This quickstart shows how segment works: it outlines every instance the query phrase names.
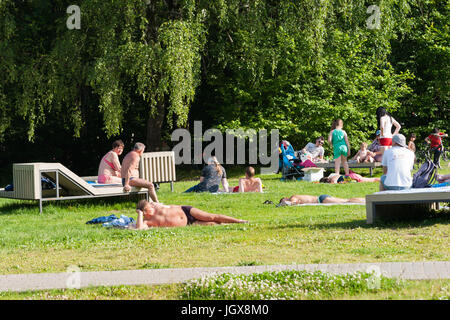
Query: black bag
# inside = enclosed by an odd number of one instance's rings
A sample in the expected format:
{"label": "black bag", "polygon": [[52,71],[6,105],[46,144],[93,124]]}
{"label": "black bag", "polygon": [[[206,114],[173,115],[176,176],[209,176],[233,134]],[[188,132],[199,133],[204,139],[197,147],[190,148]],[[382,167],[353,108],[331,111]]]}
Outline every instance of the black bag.
{"label": "black bag", "polygon": [[436,180],[436,176],[437,168],[435,164],[430,160],[426,160],[426,161],[413,176],[413,179],[412,188],[426,188],[431,186]]}

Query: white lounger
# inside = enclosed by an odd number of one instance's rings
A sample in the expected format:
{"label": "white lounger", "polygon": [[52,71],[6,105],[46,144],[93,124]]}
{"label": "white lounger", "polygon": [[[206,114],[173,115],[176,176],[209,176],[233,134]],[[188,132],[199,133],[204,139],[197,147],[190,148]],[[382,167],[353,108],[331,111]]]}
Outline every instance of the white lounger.
{"label": "white lounger", "polygon": [[[0,190],[0,198],[6,198],[26,200],[38,200],[40,212],[42,212],[42,205],[43,201],[51,201],[89,198],[132,195],[143,194],[148,198],[148,193],[146,189],[137,188],[133,187],[129,193],[123,191],[123,187],[117,184],[111,185],[101,185],[88,183],[86,179],[80,177],[64,166],[59,163],[23,163],[19,164],[13,164],[13,182],[14,190],[10,191]],[[46,177],[55,182],[57,188],[49,190],[42,190],[41,177]]]}
{"label": "white lounger", "polygon": [[367,223],[371,224],[377,219],[382,219],[397,218],[405,216],[412,216],[420,214],[425,210],[429,210],[432,206],[437,205],[441,202],[450,202],[450,187],[442,187],[438,188],[422,188],[394,191],[387,191],[377,192],[366,196],[366,211]]}
{"label": "white lounger", "polygon": [[[0,188],[0,198],[4,198],[28,200],[38,200],[39,204],[40,212],[42,212],[42,201],[50,201],[76,199],[101,197],[122,196],[141,194],[146,196],[148,201],[148,190],[134,187],[132,187],[130,192],[124,192],[122,184],[100,184],[96,183],[97,177],[80,177],[64,166],[59,163],[43,163],[25,163],[13,164],[13,181],[14,191],[7,191]],[[139,168],[140,172],[139,176],[143,179],[154,182],[170,182],[172,191],[173,191],[173,182],[176,181],[174,152],[171,151],[167,152],[150,152],[142,154]],[[56,185],[56,189],[46,190],[42,190],[41,177],[46,177],[53,181]]]}

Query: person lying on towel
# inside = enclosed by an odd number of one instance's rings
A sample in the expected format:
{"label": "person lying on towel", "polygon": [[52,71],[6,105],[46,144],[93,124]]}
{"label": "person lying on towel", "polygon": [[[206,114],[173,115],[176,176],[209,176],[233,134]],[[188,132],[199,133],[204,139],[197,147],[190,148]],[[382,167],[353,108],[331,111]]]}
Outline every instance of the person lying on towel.
{"label": "person lying on towel", "polygon": [[351,170],[349,170],[349,175],[346,177],[342,175],[334,173],[330,174],[328,177],[324,177],[319,180],[320,183],[329,183],[333,184],[345,182],[352,182],[350,181],[354,180],[357,182],[379,182],[380,178],[377,177],[371,178],[364,177],[358,174],[357,174]]}
{"label": "person lying on towel", "polygon": [[168,205],[164,205],[160,203],[150,202],[144,200],[138,201],[136,212],[137,210],[138,215],[136,223],[136,229],[141,230],[147,229],[150,227],[173,227],[193,225],[214,225],[232,223],[248,223],[248,221],[234,218],[225,215],[209,213],[190,206]]}
{"label": "person lying on towel", "polygon": [[333,197],[326,194],[318,196],[304,195],[294,195],[288,198],[282,198],[277,206],[294,205],[306,204],[321,203],[365,203],[365,198],[355,198],[345,199]]}

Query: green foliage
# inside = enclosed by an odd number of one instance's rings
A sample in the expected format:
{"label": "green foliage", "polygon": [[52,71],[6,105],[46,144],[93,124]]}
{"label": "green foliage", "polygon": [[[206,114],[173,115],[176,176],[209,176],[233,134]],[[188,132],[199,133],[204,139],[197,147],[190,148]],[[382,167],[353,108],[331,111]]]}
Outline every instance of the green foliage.
{"label": "green foliage", "polygon": [[[145,128],[157,126],[166,138],[173,128],[187,126],[189,121],[204,120],[210,127],[225,128],[279,129],[282,137],[299,146],[319,135],[327,136],[332,119],[343,118],[353,148],[370,139],[376,127],[375,109],[384,105],[404,126],[404,132],[416,131],[424,134],[434,126],[445,128],[448,122],[449,5],[446,1],[384,0],[378,2],[381,14],[380,29],[368,29],[367,1],[328,0],[276,1],[223,0],[217,1],[196,0],[114,1],[86,0],[81,3],[81,30],[68,30],[66,26],[68,0],[46,1],[25,1],[1,0],[0,8],[0,140],[13,140],[25,134],[29,140],[35,139],[38,128],[47,128],[50,117],[58,119],[61,128],[79,138],[97,115],[102,118],[104,135],[108,138],[131,133],[123,129],[131,124],[137,132],[151,132]],[[147,122],[162,113],[165,122]]]}
{"label": "green foliage", "polygon": [[384,106],[392,112],[400,108],[399,99],[411,91],[404,81],[412,77],[408,71],[398,72],[386,61],[390,51],[390,43],[395,37],[395,28],[399,23],[398,10],[392,1],[385,1],[380,4],[383,13],[382,28],[378,30],[371,30],[365,27],[367,16],[365,1],[320,1],[286,1],[280,4],[255,2],[243,11],[228,11],[228,24],[223,27],[220,34],[227,35],[230,40],[215,41],[208,46],[212,52],[231,52],[217,60],[217,69],[206,80],[209,84],[208,88],[220,93],[217,104],[223,107],[211,109],[214,118],[222,129],[240,126],[247,128],[278,128],[283,138],[289,139],[295,145],[309,141],[319,135],[327,136],[332,120],[339,117],[343,119],[353,145],[358,146],[360,142],[370,139],[376,128],[375,111],[377,107]]}
{"label": "green foliage", "polygon": [[437,127],[444,131],[448,130],[450,94],[449,90],[450,68],[450,31],[449,27],[450,19],[450,6],[449,1],[431,0],[429,1],[409,1],[410,9],[406,18],[407,23],[401,38],[393,44],[391,59],[396,69],[401,71],[408,70],[416,76],[407,83],[413,89],[411,94],[400,100],[402,107],[397,114],[404,120],[408,133],[415,132],[420,142],[432,132],[433,128]]}

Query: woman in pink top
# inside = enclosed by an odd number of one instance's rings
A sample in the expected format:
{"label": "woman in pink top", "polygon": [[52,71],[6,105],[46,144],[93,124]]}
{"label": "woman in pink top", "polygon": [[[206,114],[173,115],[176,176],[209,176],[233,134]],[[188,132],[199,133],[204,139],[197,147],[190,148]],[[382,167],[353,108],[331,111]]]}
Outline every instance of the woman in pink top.
{"label": "woman in pink top", "polygon": [[105,155],[100,162],[98,172],[98,183],[105,184],[121,184],[121,175],[120,173],[121,169],[121,165],[118,156],[122,154],[124,148],[124,144],[121,139],[113,142],[112,146],[112,150]]}

